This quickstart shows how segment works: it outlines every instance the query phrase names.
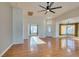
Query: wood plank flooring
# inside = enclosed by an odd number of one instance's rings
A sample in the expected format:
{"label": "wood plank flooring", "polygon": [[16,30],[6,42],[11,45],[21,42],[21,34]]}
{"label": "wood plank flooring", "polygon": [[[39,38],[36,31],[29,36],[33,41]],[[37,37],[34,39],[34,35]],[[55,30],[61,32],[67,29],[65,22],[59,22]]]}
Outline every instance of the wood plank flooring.
{"label": "wood plank flooring", "polygon": [[34,42],[32,39],[24,40],[24,44],[16,44],[11,47],[3,56],[4,57],[79,57],[79,39],[77,40],[76,40],[72,38],[41,38],[41,40],[42,40],[47,44],[31,44],[31,42]]}

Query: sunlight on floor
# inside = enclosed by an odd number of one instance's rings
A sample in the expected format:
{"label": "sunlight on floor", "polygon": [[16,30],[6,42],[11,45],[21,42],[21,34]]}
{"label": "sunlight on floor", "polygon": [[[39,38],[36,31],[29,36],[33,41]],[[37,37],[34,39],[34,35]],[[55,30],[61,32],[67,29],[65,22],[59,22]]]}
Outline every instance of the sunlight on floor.
{"label": "sunlight on floor", "polygon": [[36,45],[45,44],[47,43],[43,41],[43,40],[36,36],[32,36],[31,38],[30,36],[30,50],[33,51],[37,51],[38,49],[37,48],[38,46]]}
{"label": "sunlight on floor", "polygon": [[33,36],[30,38],[31,40],[30,39],[31,43],[29,43],[33,45],[36,44],[45,44],[47,43],[43,41],[43,40],[36,36]]}

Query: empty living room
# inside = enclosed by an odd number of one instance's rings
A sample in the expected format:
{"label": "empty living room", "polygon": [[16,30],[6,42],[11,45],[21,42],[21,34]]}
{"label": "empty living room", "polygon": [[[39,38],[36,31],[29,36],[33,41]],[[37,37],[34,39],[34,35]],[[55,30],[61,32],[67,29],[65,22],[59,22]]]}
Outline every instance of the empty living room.
{"label": "empty living room", "polygon": [[79,2],[0,2],[0,56],[3,57],[79,57]]}

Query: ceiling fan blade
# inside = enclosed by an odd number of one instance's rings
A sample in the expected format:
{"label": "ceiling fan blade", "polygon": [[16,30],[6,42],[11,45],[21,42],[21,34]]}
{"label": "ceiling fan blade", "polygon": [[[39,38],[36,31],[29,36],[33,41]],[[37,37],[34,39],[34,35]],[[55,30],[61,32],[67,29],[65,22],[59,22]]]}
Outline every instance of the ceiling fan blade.
{"label": "ceiling fan blade", "polygon": [[55,15],[55,12],[50,10],[50,12],[54,13]]}
{"label": "ceiling fan blade", "polygon": [[47,14],[47,11],[44,13]]}
{"label": "ceiling fan blade", "polygon": [[57,7],[51,8],[51,10],[54,9],[58,9],[63,7],[61,6]]}
{"label": "ceiling fan blade", "polygon": [[54,3],[55,2],[51,2],[49,7],[51,7]]}
{"label": "ceiling fan blade", "polygon": [[46,8],[40,5],[39,4],[40,7],[46,9]]}
{"label": "ceiling fan blade", "polygon": [[40,10],[42,11],[38,11],[38,12],[42,12],[47,10]]}

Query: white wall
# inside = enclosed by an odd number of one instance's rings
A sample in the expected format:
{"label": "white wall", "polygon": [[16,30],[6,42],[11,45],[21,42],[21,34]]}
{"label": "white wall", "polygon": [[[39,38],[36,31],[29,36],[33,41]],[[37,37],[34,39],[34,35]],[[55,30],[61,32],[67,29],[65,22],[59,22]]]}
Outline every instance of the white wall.
{"label": "white wall", "polygon": [[41,28],[39,29],[38,30],[38,34],[39,36],[43,36],[44,34],[44,27],[43,29],[44,23],[43,25],[44,19],[43,18],[37,17],[26,17],[24,21],[24,39],[30,38],[29,37],[29,32],[28,28],[29,24],[38,24],[38,28]]}
{"label": "white wall", "polygon": [[10,6],[9,3],[2,3],[1,1],[0,6],[0,56],[8,47],[8,46],[12,44],[12,21],[11,16],[12,12],[11,14],[12,11]]}
{"label": "white wall", "polygon": [[[29,34],[28,31],[29,33],[28,28],[29,24],[38,24],[38,36],[43,37],[47,36],[48,35],[49,35],[46,31],[47,28],[45,27],[47,26],[46,23],[47,20],[46,17],[36,16],[28,16],[24,15],[24,39],[28,39],[29,38]],[[50,34],[51,37],[53,35],[51,34]],[[52,28],[52,25],[51,26]],[[51,31],[51,33],[52,33],[52,32]]]}
{"label": "white wall", "polygon": [[56,27],[55,36],[58,37],[59,37],[59,24],[64,23],[77,23],[75,22],[79,23],[79,8],[77,8],[75,9],[70,11],[63,14],[56,18],[55,17],[56,23]]}
{"label": "white wall", "polygon": [[13,42],[16,43],[23,43],[23,10],[19,8],[13,8]]}

